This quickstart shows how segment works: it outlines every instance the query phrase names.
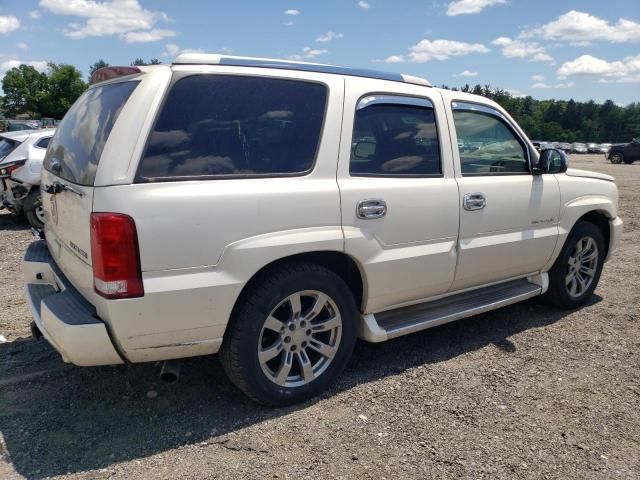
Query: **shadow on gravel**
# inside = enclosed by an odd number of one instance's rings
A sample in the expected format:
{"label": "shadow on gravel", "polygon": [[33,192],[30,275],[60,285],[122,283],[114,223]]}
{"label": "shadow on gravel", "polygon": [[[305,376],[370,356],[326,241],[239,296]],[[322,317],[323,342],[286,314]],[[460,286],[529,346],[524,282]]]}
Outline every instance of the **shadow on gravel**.
{"label": "shadow on gravel", "polygon": [[8,231],[29,230],[31,227],[24,217],[19,216],[15,216],[11,214],[5,210],[0,212],[0,231]]}
{"label": "shadow on gravel", "polygon": [[[118,462],[131,461],[181,446],[205,441],[223,443],[222,435],[308,407],[313,401],[294,407],[279,409],[264,408],[249,401],[231,385],[224,375],[216,356],[184,360],[179,383],[163,384],[158,377],[160,366],[152,364],[112,367],[83,368],[65,365],[45,341],[29,339],[0,344],[0,429],[5,441],[4,447],[17,472],[29,478],[39,478],[107,467]],[[549,326],[572,312],[555,310],[530,301],[382,344],[359,343],[348,368],[333,391],[325,396],[426,364],[436,364],[492,344],[499,348],[495,355],[508,355],[516,350],[516,345],[508,338],[525,330]],[[591,303],[601,301],[596,295]]]}

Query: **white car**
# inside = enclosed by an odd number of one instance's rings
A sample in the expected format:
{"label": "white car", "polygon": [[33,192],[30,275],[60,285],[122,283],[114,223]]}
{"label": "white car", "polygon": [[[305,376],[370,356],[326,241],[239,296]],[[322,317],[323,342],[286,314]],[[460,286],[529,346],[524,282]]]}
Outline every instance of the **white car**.
{"label": "white car", "polygon": [[[46,240],[30,244],[23,263],[28,303],[35,318],[34,333],[44,335],[68,363],[91,365],[145,362],[219,353],[222,365],[233,382],[251,398],[271,406],[297,402],[326,390],[347,364],[357,338],[380,342],[541,295],[551,303],[568,309],[585,305],[597,285],[603,265],[619,243],[623,224],[617,214],[617,188],[611,176],[568,168],[564,153],[546,149],[541,158],[516,122],[498,104],[479,96],[435,88],[416,77],[286,61],[184,53],[169,66],[112,67],[98,71],[89,90],[74,104],[59,126],[47,153],[42,184]],[[476,149],[460,151],[460,145],[478,145]]]}
{"label": "white car", "polygon": [[0,133],[0,208],[6,208],[17,215],[23,213],[32,226],[39,229],[43,228],[44,222],[44,212],[42,208],[39,188],[43,162],[49,142],[55,133],[55,129],[47,129],[43,130],[26,130],[11,132]]}

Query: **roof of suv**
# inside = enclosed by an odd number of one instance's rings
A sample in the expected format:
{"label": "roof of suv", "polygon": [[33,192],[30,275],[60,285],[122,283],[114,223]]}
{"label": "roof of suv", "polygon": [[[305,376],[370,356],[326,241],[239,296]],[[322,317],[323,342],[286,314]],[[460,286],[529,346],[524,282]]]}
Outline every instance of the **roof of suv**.
{"label": "roof of suv", "polygon": [[432,86],[427,80],[416,76],[387,72],[330,65],[295,61],[279,59],[244,57],[215,54],[193,53],[184,53],[175,58],[173,62],[174,65],[219,65],[283,69],[354,76],[408,83],[426,86]]}

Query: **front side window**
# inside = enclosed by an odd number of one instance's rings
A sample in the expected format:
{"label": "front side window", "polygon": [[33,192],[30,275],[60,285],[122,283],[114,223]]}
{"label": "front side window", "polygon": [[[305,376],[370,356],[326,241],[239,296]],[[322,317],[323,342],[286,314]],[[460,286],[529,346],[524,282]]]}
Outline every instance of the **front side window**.
{"label": "front side window", "polygon": [[510,127],[499,117],[483,111],[476,111],[461,109],[454,109],[453,116],[457,135],[462,175],[471,175],[520,174],[529,173],[528,157],[526,148]]}
{"label": "front side window", "polygon": [[324,85],[304,81],[224,75],[193,75],[178,80],[169,92],[149,139],[146,152],[139,166],[136,181],[143,182],[186,179],[273,175],[298,175],[311,171],[320,140],[326,107],[327,89]]}
{"label": "front side window", "polygon": [[381,103],[374,103],[356,110],[350,162],[350,175],[355,176],[432,176],[441,174],[440,152],[434,112],[432,107],[405,104]]}

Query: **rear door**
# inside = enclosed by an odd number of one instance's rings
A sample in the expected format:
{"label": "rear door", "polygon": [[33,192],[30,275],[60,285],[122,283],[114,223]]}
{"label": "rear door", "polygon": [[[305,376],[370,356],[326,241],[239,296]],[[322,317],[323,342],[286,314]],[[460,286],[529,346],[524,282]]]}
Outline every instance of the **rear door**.
{"label": "rear door", "polygon": [[45,233],[50,252],[63,272],[86,298],[93,298],[93,278],[91,264],[90,223],[96,174],[104,150],[117,119],[127,101],[138,85],[137,79],[92,87],[80,97],[64,117],[49,145],[45,158],[42,178],[43,204],[45,212]]}
{"label": "rear door", "polygon": [[447,292],[453,280],[456,262],[455,247],[458,233],[459,211],[458,188],[454,177],[446,119],[439,91],[421,86],[347,77],[341,149],[338,174],[346,252],[357,259],[367,278],[364,306],[366,312],[374,312]]}

